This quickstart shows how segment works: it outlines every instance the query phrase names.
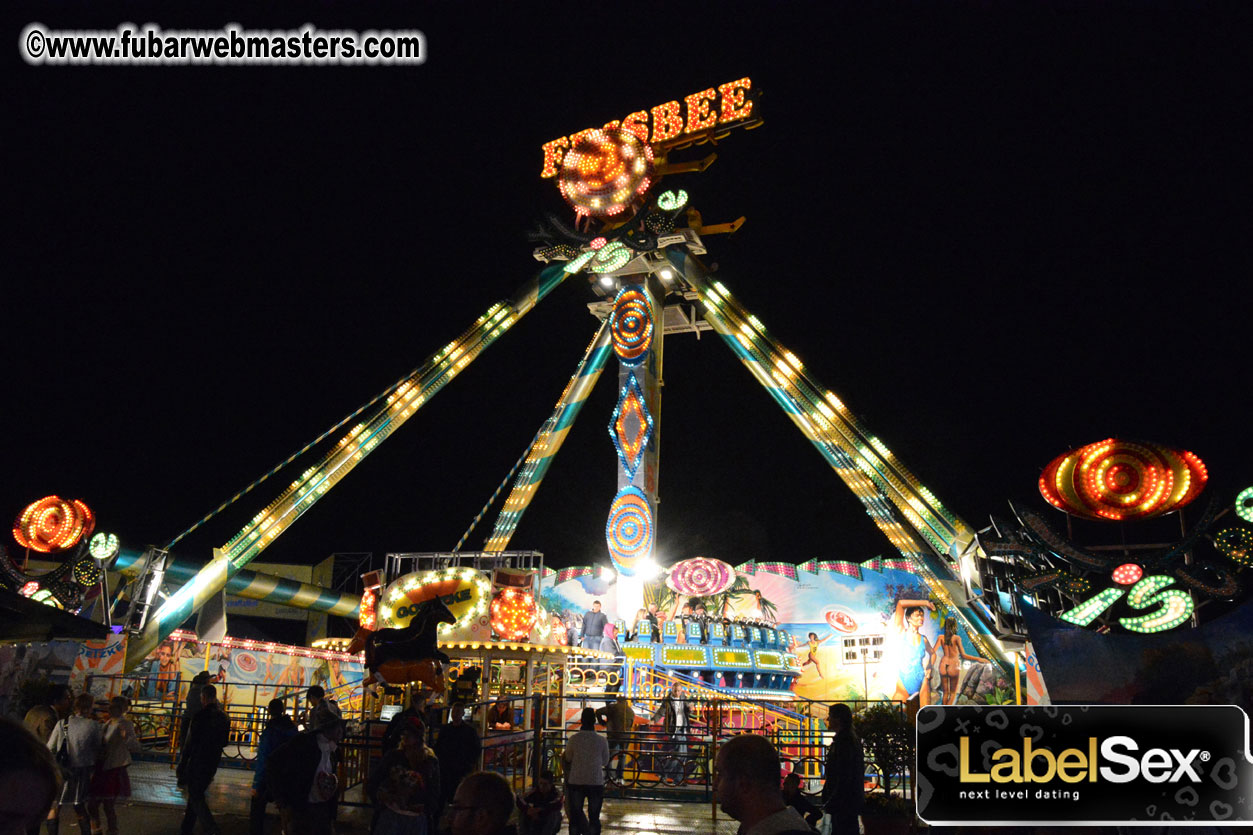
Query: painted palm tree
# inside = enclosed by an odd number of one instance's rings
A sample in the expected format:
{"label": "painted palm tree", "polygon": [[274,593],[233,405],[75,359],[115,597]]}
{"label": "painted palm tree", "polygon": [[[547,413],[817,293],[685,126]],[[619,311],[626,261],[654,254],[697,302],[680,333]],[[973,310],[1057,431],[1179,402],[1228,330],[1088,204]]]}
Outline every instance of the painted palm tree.
{"label": "painted palm tree", "polygon": [[756,596],[763,617],[772,622],[777,622],[777,605],[750,587],[747,577],[737,573],[733,584],[726,591],[710,597],[711,606],[708,608],[719,612],[721,617],[725,617],[732,604],[739,599]]}

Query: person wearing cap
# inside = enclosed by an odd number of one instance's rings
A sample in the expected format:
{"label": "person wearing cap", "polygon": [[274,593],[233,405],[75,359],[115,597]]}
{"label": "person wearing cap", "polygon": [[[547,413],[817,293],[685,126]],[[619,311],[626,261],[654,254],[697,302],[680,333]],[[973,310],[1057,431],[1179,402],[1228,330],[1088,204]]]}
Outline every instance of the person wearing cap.
{"label": "person wearing cap", "polygon": [[419,718],[410,716],[402,727],[399,746],[386,752],[378,766],[371,771],[366,790],[374,805],[376,814],[372,835],[424,835],[433,830],[441,794],[439,762],[434,752],[425,745],[425,726]]}
{"label": "person wearing cap", "polygon": [[195,715],[199,712],[203,704],[201,696],[202,687],[210,683],[212,676],[208,671],[202,671],[194,676],[189,687],[186,699],[186,705],[179,731],[179,742],[180,746],[184,743],[189,728]]}

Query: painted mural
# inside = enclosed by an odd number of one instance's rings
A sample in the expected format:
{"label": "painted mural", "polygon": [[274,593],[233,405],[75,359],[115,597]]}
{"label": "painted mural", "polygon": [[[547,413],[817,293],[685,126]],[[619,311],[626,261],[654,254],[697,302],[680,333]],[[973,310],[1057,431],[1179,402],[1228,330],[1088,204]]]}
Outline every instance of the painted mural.
{"label": "painted mural", "polygon": [[233,688],[221,688],[219,693],[228,703],[241,699],[252,702],[263,704],[276,697],[317,684],[341,694],[341,707],[349,707],[345,700],[359,697],[360,688],[350,686],[361,682],[363,675],[360,659],[344,655],[270,644],[211,644],[185,639],[165,641],[130,674],[135,680],[132,698],[159,701],[174,701],[185,695],[187,683],[198,673],[208,671],[213,683],[229,683]]}
{"label": "painted mural", "polygon": [[[754,562],[735,567],[734,583],[708,598],[681,595],[667,584],[665,572],[646,587],[645,602],[656,604],[662,618],[676,618],[688,604],[695,613],[700,605],[711,619],[772,625],[788,633],[802,669],[794,689],[799,697],[815,700],[895,699],[920,703],[999,704],[1014,701],[1014,685],[978,655],[959,627],[944,641],[945,625],[950,616],[911,570],[908,561],[875,559],[864,562],[812,561],[799,565]],[[541,604],[563,622],[572,642],[577,641],[585,614],[595,599],[630,634],[638,612],[617,612],[612,573],[584,567],[549,573],[541,583]]]}

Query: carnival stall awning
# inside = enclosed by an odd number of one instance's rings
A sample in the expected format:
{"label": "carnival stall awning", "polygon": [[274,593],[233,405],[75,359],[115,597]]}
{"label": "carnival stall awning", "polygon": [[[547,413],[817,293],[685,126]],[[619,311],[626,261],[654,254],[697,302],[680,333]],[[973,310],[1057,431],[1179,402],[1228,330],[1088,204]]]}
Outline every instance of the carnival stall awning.
{"label": "carnival stall awning", "polygon": [[30,643],[61,639],[104,639],[109,633],[109,629],[102,624],[69,613],[55,607],[31,600],[19,594],[0,592],[0,643]]}

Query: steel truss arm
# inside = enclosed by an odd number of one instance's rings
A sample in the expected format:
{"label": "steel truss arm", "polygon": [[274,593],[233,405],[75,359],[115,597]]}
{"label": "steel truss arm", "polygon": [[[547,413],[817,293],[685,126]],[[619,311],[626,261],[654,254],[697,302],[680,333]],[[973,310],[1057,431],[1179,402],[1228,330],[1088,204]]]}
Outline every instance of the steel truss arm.
{"label": "steel truss arm", "polygon": [[769,336],[762,323],[746,311],[720,282],[710,279],[702,264],[686,252],[669,249],[666,257],[702,299],[706,320],[865,506],[868,514],[901,554],[912,560],[929,589],[956,613],[979,652],[1004,667],[1006,652],[992,632],[965,600],[954,600],[950,588],[954,574],[950,566],[973,540],[973,529],[949,511],[901,463],[879,439],[868,433],[838,397],[815,381],[797,357]]}
{"label": "steel truss arm", "polygon": [[505,550],[522,516],[533,499],[552,462],[562,445],[605,366],[611,351],[609,321],[605,320],[589,346],[558,401],[554,411],[542,426],[527,454],[523,465],[514,482],[514,486],[497,519],[492,533],[484,545],[483,551],[498,552]]}
{"label": "steel truss arm", "polygon": [[305,470],[290,486],[223,547],[215,550],[213,559],[164,603],[138,634],[128,641],[126,668],[133,668],[195,611],[224,588],[230,578],[250,562],[421,407],[569,275],[564,263],[545,268],[511,299],[494,304],[467,331],[431,356],[390,394],[382,406],[348,431],[319,463]]}

